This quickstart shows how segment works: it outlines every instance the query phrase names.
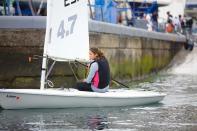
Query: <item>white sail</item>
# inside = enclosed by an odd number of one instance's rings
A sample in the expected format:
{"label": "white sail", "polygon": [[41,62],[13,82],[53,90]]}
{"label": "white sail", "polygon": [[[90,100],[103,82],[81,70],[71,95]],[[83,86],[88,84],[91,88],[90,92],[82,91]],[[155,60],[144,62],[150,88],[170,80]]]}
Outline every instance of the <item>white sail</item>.
{"label": "white sail", "polygon": [[[47,20],[51,20],[50,21],[47,25],[46,35],[47,38],[45,40],[46,55],[50,58],[60,61],[72,61],[77,59],[78,60],[88,60],[89,44],[88,22],[88,17],[87,0],[49,0],[47,4],[50,4],[50,10],[47,16]],[[47,31],[49,35],[47,37]]]}

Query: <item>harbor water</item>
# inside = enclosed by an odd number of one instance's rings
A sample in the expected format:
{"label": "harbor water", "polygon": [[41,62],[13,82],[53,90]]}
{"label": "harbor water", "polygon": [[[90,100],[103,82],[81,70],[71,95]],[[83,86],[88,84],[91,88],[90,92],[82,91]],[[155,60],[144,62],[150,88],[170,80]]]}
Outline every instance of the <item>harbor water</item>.
{"label": "harbor water", "polygon": [[[194,53],[191,53],[190,58],[193,54],[192,60],[188,61],[189,57],[180,64],[175,67],[172,67],[171,71],[165,71],[160,73],[153,78],[146,81],[142,81],[138,84],[134,84],[133,87],[138,90],[151,90],[160,91],[166,93],[167,95],[164,100],[159,103],[151,105],[137,106],[118,107],[104,108],[79,108],[57,109],[37,109],[15,110],[0,110],[0,131],[68,131],[94,130],[117,131],[197,131],[197,71],[195,74],[196,67],[197,67],[196,63],[197,61]],[[183,70],[190,65],[190,71],[183,73]],[[195,68],[191,68],[194,64]]]}

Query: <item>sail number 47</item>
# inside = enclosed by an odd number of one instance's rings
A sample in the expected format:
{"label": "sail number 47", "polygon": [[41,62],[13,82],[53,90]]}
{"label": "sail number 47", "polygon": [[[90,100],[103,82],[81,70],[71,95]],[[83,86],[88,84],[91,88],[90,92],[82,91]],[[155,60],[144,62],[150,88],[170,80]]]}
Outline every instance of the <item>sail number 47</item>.
{"label": "sail number 47", "polygon": [[71,21],[70,29],[66,30],[65,29],[64,24],[65,26],[65,21],[63,20],[61,20],[58,30],[57,35],[58,38],[59,36],[62,40],[66,34],[66,36],[73,34],[74,27],[77,19],[77,14],[76,14],[74,15],[73,15],[69,17],[68,17],[67,21],[70,23]]}

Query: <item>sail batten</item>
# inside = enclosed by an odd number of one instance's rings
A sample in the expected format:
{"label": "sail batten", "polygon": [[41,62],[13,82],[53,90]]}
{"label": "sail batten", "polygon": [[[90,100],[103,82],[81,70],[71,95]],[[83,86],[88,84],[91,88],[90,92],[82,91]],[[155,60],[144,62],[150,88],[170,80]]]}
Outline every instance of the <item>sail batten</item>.
{"label": "sail batten", "polygon": [[51,1],[50,4],[51,4],[50,9],[50,14],[46,17],[50,17],[50,24],[47,25],[49,30],[45,32],[50,32],[48,38],[49,36],[49,42],[47,42],[46,50],[46,54],[49,58],[54,59],[58,61],[73,61],[77,59],[83,61],[88,60],[89,44],[88,20],[88,15],[87,2],[86,0],[68,1],[63,0],[60,0],[56,1]]}

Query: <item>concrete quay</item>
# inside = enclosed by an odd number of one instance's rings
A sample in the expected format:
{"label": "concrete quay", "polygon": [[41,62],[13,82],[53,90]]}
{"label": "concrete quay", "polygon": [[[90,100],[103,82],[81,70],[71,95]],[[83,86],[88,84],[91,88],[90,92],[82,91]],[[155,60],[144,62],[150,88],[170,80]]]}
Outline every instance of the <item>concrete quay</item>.
{"label": "concrete quay", "polygon": [[[110,63],[112,78],[122,81],[129,81],[143,78],[150,75],[152,73],[157,72],[167,66],[176,54],[183,46],[186,37],[172,34],[153,32],[149,32],[145,30],[100,22],[89,20],[90,44],[91,47],[98,47],[103,50]],[[0,62],[1,66],[0,71],[0,87],[19,88],[39,88],[41,65],[42,60],[40,59],[29,61],[29,56],[38,55],[42,55],[45,33],[46,17],[42,17],[38,16],[34,17],[22,17],[18,16],[14,17],[2,16],[0,19]],[[63,83],[67,82],[70,86],[76,81],[67,63],[60,63],[62,62],[56,64],[49,79],[54,81],[55,87],[59,87]],[[79,68],[73,68],[77,73],[79,78],[85,77],[86,72],[83,67],[79,66]]]}

